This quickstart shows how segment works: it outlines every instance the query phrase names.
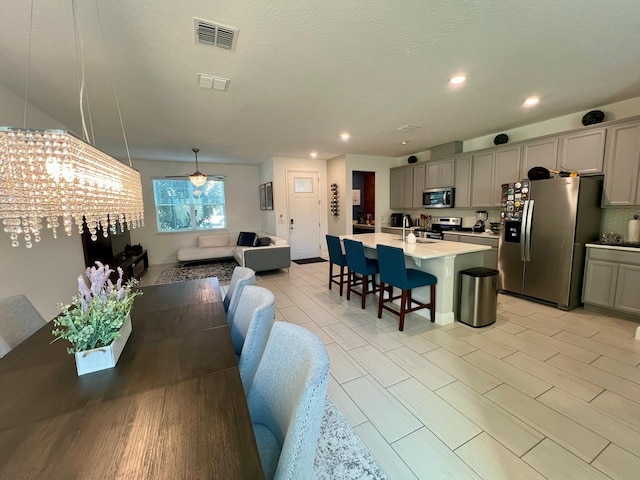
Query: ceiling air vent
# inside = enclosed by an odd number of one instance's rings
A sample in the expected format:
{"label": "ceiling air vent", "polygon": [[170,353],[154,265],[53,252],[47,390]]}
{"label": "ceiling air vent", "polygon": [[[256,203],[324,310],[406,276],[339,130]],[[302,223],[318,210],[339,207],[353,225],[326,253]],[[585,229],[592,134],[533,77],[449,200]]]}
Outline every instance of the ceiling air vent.
{"label": "ceiling air vent", "polygon": [[231,51],[235,51],[235,49],[238,33],[238,29],[222,25],[196,18],[194,18],[195,32],[195,36],[196,42],[225,49]]}

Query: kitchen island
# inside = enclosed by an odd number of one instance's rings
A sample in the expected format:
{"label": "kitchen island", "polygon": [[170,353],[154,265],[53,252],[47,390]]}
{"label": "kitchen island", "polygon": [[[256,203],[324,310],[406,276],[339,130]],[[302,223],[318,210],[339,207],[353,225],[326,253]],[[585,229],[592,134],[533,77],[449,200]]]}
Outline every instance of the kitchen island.
{"label": "kitchen island", "polygon": [[[457,315],[459,272],[464,269],[483,266],[485,251],[490,250],[491,246],[426,239],[419,239],[426,241],[412,244],[402,241],[401,235],[385,233],[370,233],[372,234],[344,235],[340,237],[362,242],[368,256],[376,258],[376,244],[402,248],[405,255],[405,265],[409,268],[415,268],[429,273],[437,277],[438,282],[436,288],[436,313],[435,324],[444,325],[453,323]],[[430,301],[430,291],[428,287],[423,287],[412,290],[412,297],[424,302]],[[420,310],[414,313],[428,319],[429,314],[428,310]]]}

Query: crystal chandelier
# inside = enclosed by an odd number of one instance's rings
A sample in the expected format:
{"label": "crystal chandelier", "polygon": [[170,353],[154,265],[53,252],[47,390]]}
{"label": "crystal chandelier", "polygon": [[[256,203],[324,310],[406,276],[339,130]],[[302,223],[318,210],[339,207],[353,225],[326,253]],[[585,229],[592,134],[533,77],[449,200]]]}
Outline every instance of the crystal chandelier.
{"label": "crystal chandelier", "polygon": [[[32,248],[32,241],[39,242],[44,221],[56,239],[58,229],[61,225],[67,235],[71,235],[75,226],[80,234],[83,230],[83,218],[92,237],[95,241],[98,228],[102,228],[105,235],[114,230],[117,222],[129,229],[144,225],[141,180],[138,172],[62,130],[47,130],[43,131],[12,128],[1,128],[0,133],[0,214],[5,233],[9,233],[13,247],[17,247],[21,235],[27,248]],[[59,220],[62,216],[62,226]]]}
{"label": "crystal chandelier", "polygon": [[[97,230],[101,228],[105,237],[111,232],[115,233],[117,223],[124,230],[144,226],[142,190],[140,176],[137,171],[63,130],[35,130],[26,128],[26,112],[28,85],[28,61],[25,99],[25,119],[23,128],[0,127],[0,217],[4,232],[9,234],[13,248],[19,246],[21,236],[27,249],[40,240],[43,227],[51,229],[55,239],[61,226],[69,237],[75,227],[81,235],[85,221],[93,241],[97,239]],[[88,139],[82,106],[82,98],[84,86],[84,64],[80,49],[80,60],[82,64],[81,112],[83,131]],[[76,40],[81,49],[82,44],[77,24],[75,0],[72,0]],[[120,115],[120,120],[127,149],[124,127]],[[114,92],[119,115],[120,111],[114,85]]]}

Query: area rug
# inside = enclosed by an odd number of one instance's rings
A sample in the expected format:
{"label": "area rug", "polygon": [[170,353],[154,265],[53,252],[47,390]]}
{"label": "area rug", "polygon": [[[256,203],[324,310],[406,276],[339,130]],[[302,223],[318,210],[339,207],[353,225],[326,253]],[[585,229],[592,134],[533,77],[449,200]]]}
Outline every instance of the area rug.
{"label": "area rug", "polygon": [[325,404],[314,468],[315,480],[388,480],[388,476],[384,472],[333,402],[327,397]]}
{"label": "area rug", "polygon": [[231,261],[227,261],[170,268],[161,271],[155,283],[157,285],[189,280],[202,279],[217,276],[220,284],[230,283],[234,268],[239,264],[234,260]]}
{"label": "area rug", "polygon": [[295,263],[299,265],[309,264],[314,263],[327,262],[327,260],[319,257],[312,257],[312,258],[293,260],[291,260]]}

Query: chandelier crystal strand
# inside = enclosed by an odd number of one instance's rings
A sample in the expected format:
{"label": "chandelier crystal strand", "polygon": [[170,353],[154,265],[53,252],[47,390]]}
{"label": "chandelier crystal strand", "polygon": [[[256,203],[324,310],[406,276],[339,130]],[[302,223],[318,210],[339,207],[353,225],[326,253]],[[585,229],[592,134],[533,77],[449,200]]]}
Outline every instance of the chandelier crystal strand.
{"label": "chandelier crystal strand", "polygon": [[132,229],[144,225],[142,192],[140,174],[135,170],[62,130],[47,130],[43,131],[14,128],[1,128],[0,133],[0,216],[4,232],[9,234],[12,246],[17,247],[21,236],[27,248],[32,248],[32,242],[39,242],[44,225],[51,230],[55,239],[60,228],[68,235],[72,235],[74,229],[82,233],[84,219],[92,238],[97,240],[97,230],[101,227],[106,235],[109,230],[115,231],[115,225],[118,220],[122,228]]}

